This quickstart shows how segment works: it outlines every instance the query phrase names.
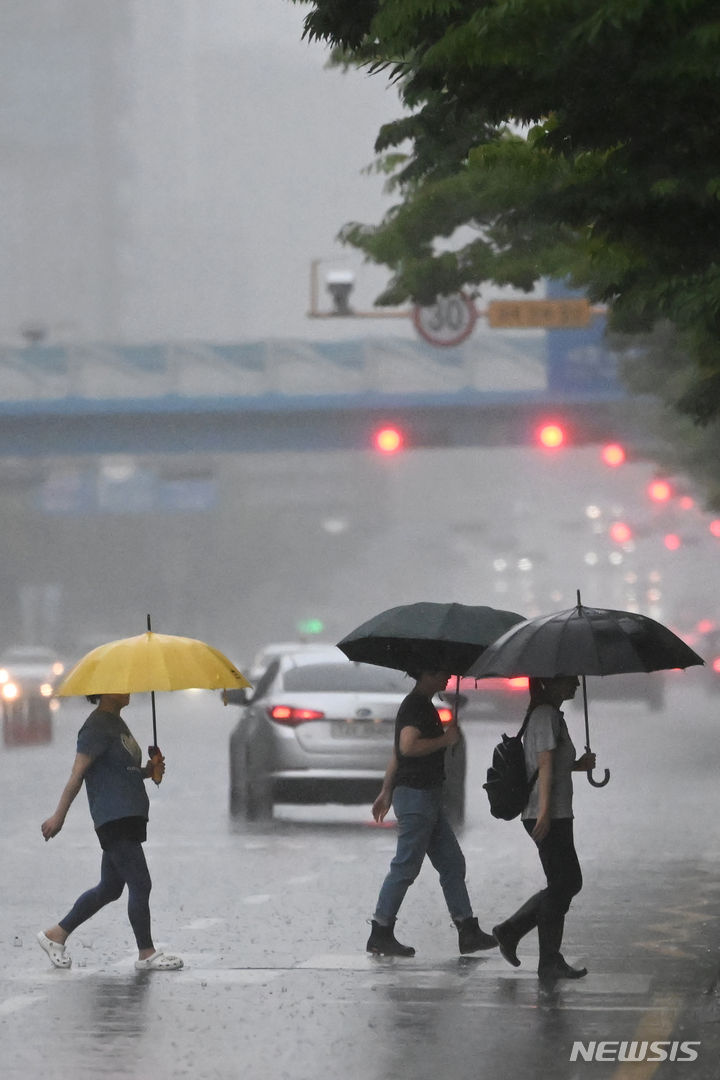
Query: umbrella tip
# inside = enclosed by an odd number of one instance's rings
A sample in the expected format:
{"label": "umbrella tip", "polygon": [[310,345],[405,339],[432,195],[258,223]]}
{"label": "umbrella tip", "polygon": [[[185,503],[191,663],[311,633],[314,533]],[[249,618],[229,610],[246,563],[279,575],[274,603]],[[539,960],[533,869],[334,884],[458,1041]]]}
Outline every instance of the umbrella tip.
{"label": "umbrella tip", "polygon": [[580,590],[578,588],[576,591],[577,601],[577,605],[578,607],[582,607],[581,596]]}

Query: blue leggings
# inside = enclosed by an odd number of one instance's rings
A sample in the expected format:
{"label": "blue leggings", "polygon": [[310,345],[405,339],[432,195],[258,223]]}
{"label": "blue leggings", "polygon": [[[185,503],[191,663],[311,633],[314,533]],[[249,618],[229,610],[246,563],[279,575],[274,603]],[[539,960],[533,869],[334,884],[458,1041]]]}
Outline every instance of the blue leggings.
{"label": "blue leggings", "polygon": [[120,839],[115,841],[103,852],[100,883],[79,897],[68,914],[58,924],[69,934],[109,903],[119,899],[126,884],[128,888],[128,916],[139,950],[153,948],[149,903],[152,884],[142,845],[138,840]]}

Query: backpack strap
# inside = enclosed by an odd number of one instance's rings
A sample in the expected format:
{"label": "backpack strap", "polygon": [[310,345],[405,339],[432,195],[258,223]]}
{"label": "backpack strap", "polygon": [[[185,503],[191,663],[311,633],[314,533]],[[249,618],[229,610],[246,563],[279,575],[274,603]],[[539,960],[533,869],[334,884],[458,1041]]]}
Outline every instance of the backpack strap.
{"label": "backpack strap", "polygon": [[[516,737],[521,739],[524,734],[535,706],[531,703],[527,709],[524,719]],[[538,777],[539,769],[536,769],[533,775],[528,782],[528,792],[532,791]]]}

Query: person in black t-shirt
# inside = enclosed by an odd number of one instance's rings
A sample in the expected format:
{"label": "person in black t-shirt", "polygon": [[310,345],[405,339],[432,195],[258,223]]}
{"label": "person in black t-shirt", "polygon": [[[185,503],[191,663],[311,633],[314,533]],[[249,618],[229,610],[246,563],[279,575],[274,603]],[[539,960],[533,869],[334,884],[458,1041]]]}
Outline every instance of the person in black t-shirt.
{"label": "person in black t-shirt", "polygon": [[393,934],[396,917],[408,888],[416,878],[427,854],[438,873],[448,909],[458,930],[460,952],[464,954],[497,946],[495,938],[481,930],[472,910],[465,882],[465,859],[455,834],[443,810],[444,752],[460,740],[460,732],[455,720],[444,728],[431,698],[446,687],[451,672],[436,670],[425,670],[419,673],[415,686],[401,704],[396,719],[394,751],[387,768],[382,788],[372,807],[374,820],[382,822],[392,805],[398,822],[397,850],[380,891],[366,948],[372,954],[412,956],[415,950],[398,942]]}

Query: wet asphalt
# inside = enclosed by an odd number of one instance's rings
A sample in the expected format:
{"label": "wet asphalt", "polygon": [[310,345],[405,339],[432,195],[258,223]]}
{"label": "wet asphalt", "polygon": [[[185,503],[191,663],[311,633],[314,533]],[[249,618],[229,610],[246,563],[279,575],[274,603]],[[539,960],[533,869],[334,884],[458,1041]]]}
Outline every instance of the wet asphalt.
{"label": "wet asphalt", "polygon": [[[167,759],[167,778],[151,794],[151,825],[146,851],[153,878],[152,911],[156,945],[185,958],[182,972],[137,973],[123,900],[107,908],[70,938],[71,971],[54,970],[35,942],[35,934],[63,915],[78,893],[97,880],[100,856],[82,791],[59,837],[45,845],[39,823],[53,810],[71,768],[75,734],[87,710],[78,702],[65,703],[54,719],[51,743],[0,749],[3,804],[0,958],[1,1080],[69,1080],[73,1078],[154,1080],[340,1080],[531,1078],[607,1080],[720,1077],[720,868],[718,706],[689,671],[673,677],[663,712],[651,713],[639,702],[594,705],[593,750],[613,774],[607,787],[595,791],[581,774],[575,782],[576,840],[586,883],[566,919],[565,956],[590,970],[586,980],[542,989],[535,974],[538,948],[533,934],[520,944],[521,968],[511,969],[495,951],[461,958],[433,869],[426,866],[410,891],[398,922],[397,935],[418,950],[412,960],[372,959],[364,951],[370,913],[394,846],[394,829],[373,826],[367,807],[279,808],[270,827],[238,827],[227,814],[227,740],[236,716],[212,695],[159,695],[159,740]],[[494,744],[514,719],[468,720],[469,820],[462,837],[471,895],[482,926],[487,930],[542,884],[535,852],[520,825],[491,820],[480,784]],[[149,742],[149,702],[138,696],[124,714],[140,743]],[[583,741],[581,712],[571,709],[567,718],[578,749]]]}

